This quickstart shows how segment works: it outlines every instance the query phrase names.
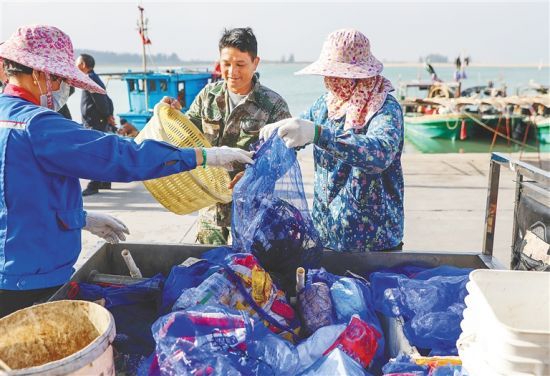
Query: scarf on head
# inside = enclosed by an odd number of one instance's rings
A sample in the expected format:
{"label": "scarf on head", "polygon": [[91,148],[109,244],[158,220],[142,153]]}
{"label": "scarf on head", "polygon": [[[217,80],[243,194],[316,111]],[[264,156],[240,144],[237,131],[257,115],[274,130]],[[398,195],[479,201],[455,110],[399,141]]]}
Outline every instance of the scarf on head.
{"label": "scarf on head", "polygon": [[365,79],[354,79],[331,77],[325,77],[325,85],[329,92],[327,99],[328,115],[330,119],[338,119],[345,115],[346,117],[344,127],[345,130],[352,129],[362,129],[372,117],[383,105],[389,92],[393,91],[394,89],[389,80],[379,75]]}

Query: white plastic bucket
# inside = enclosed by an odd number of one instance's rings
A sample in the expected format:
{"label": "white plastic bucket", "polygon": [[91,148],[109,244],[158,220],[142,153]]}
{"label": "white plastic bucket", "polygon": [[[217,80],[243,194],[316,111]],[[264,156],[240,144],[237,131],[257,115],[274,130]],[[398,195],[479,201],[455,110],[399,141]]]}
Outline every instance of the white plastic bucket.
{"label": "white plastic bucket", "polygon": [[473,308],[478,312],[487,314],[480,320],[487,319],[485,323],[480,322],[480,326],[492,323],[512,340],[526,341],[546,347],[550,341],[550,273],[542,272],[522,271],[484,270],[474,270],[470,275],[470,283],[466,286],[472,297],[466,300],[467,306]]}
{"label": "white plastic bucket", "polygon": [[101,306],[91,302],[71,300],[63,300],[34,306],[18,311],[0,319],[0,357],[12,370],[7,375],[100,375],[107,376],[115,374],[113,359],[113,352],[111,344],[115,336],[115,329],[114,320],[110,312]]}
{"label": "white plastic bucket", "polygon": [[463,320],[461,324],[462,333],[457,342],[457,347],[465,368],[473,375],[484,375],[488,374],[503,375],[550,375],[550,309],[549,305],[550,289],[550,273],[535,272],[489,270],[475,270],[470,275],[470,281],[466,286],[469,293],[465,300],[466,308],[463,313]]}
{"label": "white plastic bucket", "polygon": [[550,364],[550,343],[542,344],[518,339],[500,326],[494,317],[490,317],[484,312],[479,310],[478,307],[467,306],[463,313],[463,319],[460,325],[464,335],[472,335],[480,347],[482,351],[499,354],[504,354],[510,357],[515,357],[528,358]]}
{"label": "white plastic bucket", "polygon": [[462,333],[457,343],[458,352],[463,366],[467,371],[469,376],[547,376],[546,368],[538,362],[514,362],[514,359],[502,359],[481,349],[478,343],[474,341],[472,337],[466,336]]}

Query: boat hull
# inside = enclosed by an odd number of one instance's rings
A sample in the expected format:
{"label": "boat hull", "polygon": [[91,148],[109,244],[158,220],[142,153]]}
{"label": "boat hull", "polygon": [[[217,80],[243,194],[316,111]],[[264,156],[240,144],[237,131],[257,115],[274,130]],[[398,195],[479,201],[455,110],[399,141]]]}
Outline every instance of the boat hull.
{"label": "boat hull", "polygon": [[477,127],[475,121],[469,116],[461,114],[451,114],[447,115],[438,114],[434,115],[421,115],[417,116],[406,115],[404,118],[406,132],[418,136],[429,138],[435,138],[455,140],[460,138],[460,133],[462,128],[462,124],[464,123],[466,135],[467,138],[475,135]]}
{"label": "boat hull", "polygon": [[549,144],[550,144],[550,119],[546,119],[536,122],[537,134],[538,139],[540,143]]}

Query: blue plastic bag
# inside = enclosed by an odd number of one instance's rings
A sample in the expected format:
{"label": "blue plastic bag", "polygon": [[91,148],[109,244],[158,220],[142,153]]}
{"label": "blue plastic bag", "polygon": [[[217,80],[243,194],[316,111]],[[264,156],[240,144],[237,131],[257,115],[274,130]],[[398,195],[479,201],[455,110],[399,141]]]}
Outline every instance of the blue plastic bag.
{"label": "blue plastic bag", "polygon": [[424,365],[418,365],[412,361],[411,357],[401,352],[395,359],[391,359],[387,364],[382,367],[382,372],[384,375],[393,374],[399,375],[400,374],[404,374],[418,376],[428,376],[429,372],[429,367]]}
{"label": "blue plastic bag", "polygon": [[360,376],[367,376],[369,375],[360,364],[346,354],[341,349],[336,348],[330,352],[327,356],[322,357],[309,368],[299,375],[302,376],[333,375]]}
{"label": "blue plastic bag", "polygon": [[299,266],[307,268],[315,267],[320,259],[322,247],[316,230],[309,212],[303,186],[300,168],[294,150],[287,148],[282,140],[275,134],[261,145],[254,157],[255,164],[247,167],[244,175],[234,189],[233,198],[232,232],[233,248],[241,252],[251,252],[258,258],[262,266],[268,271],[291,277]]}
{"label": "blue plastic bag", "polygon": [[354,314],[357,314],[362,320],[371,325],[379,332],[381,336],[378,340],[378,347],[371,368],[374,371],[380,368],[385,361],[385,341],[381,324],[375,311],[375,307],[370,284],[363,278],[348,272],[349,276],[345,277],[338,276],[328,272],[324,268],[309,270],[306,277],[306,287],[315,283],[323,282],[330,287],[335,323],[347,323]]}
{"label": "blue plastic bag", "polygon": [[234,310],[223,306],[209,305],[211,306],[198,306],[182,311],[177,311],[164,316],[157,320],[152,327],[156,343],[156,355],[143,364],[139,374],[146,375],[242,375],[273,375],[288,376],[296,374],[296,368],[298,364],[298,353],[291,343],[272,333],[261,323],[253,320],[246,312]]}
{"label": "blue plastic bag", "polygon": [[245,312],[233,310],[226,307],[210,305],[212,306],[197,306],[184,311],[173,312],[159,318],[152,326],[152,330],[156,345],[158,368],[163,375],[211,374],[233,374],[246,373],[252,371],[246,361],[248,345],[253,341],[254,322]]}
{"label": "blue plastic bag", "polygon": [[[121,354],[134,354],[147,356],[154,350],[154,342],[150,328],[152,323],[158,318],[157,308],[161,297],[161,289],[165,278],[159,274],[150,279],[127,286],[114,286],[104,287],[92,284],[82,283],[76,285],[78,292],[75,297],[83,300],[94,301],[105,298],[105,306],[111,313],[115,319],[116,335],[113,345]],[[128,361],[122,361],[132,365],[134,357],[128,357]]]}
{"label": "blue plastic bag", "polygon": [[160,309],[160,312],[165,313],[171,310],[173,305],[176,301],[186,289],[197,287],[199,285],[208,277],[221,269],[221,266],[210,262],[207,260],[200,259],[188,266],[181,265],[177,265],[172,268],[167,278],[162,294],[162,301]]}
{"label": "blue plastic bag", "polygon": [[404,331],[407,338],[412,345],[426,349],[431,349],[430,355],[457,355],[456,342],[461,332],[460,323],[465,306],[464,301],[467,291],[465,286],[468,281],[468,276],[472,269],[466,269],[449,266],[441,266],[413,274],[411,278],[401,274],[387,273],[371,273],[371,280],[374,293],[374,303],[377,310],[388,316],[393,317],[402,316],[405,321]]}

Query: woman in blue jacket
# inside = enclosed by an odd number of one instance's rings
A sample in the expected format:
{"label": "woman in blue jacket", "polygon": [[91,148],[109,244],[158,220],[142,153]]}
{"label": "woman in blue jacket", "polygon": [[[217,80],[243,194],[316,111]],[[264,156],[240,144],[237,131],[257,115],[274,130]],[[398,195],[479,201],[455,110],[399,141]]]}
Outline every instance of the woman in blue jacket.
{"label": "woman in blue jacket", "polygon": [[79,178],[94,180],[126,182],[156,178],[190,170],[202,165],[230,168],[233,162],[252,163],[250,153],[234,148],[181,149],[165,143],[148,140],[139,145],[114,135],[87,129],[55,112],[66,103],[70,86],[104,94],[102,89],[74,66],[73,48],[69,37],[55,27],[36,25],[18,29],[0,48],[0,57],[7,82],[3,93],[0,97],[0,317],[27,306],[51,293],[56,287],[68,281],[81,249],[81,230],[85,229],[111,242],[123,241],[128,230],[123,223],[108,215],[84,211]]}

